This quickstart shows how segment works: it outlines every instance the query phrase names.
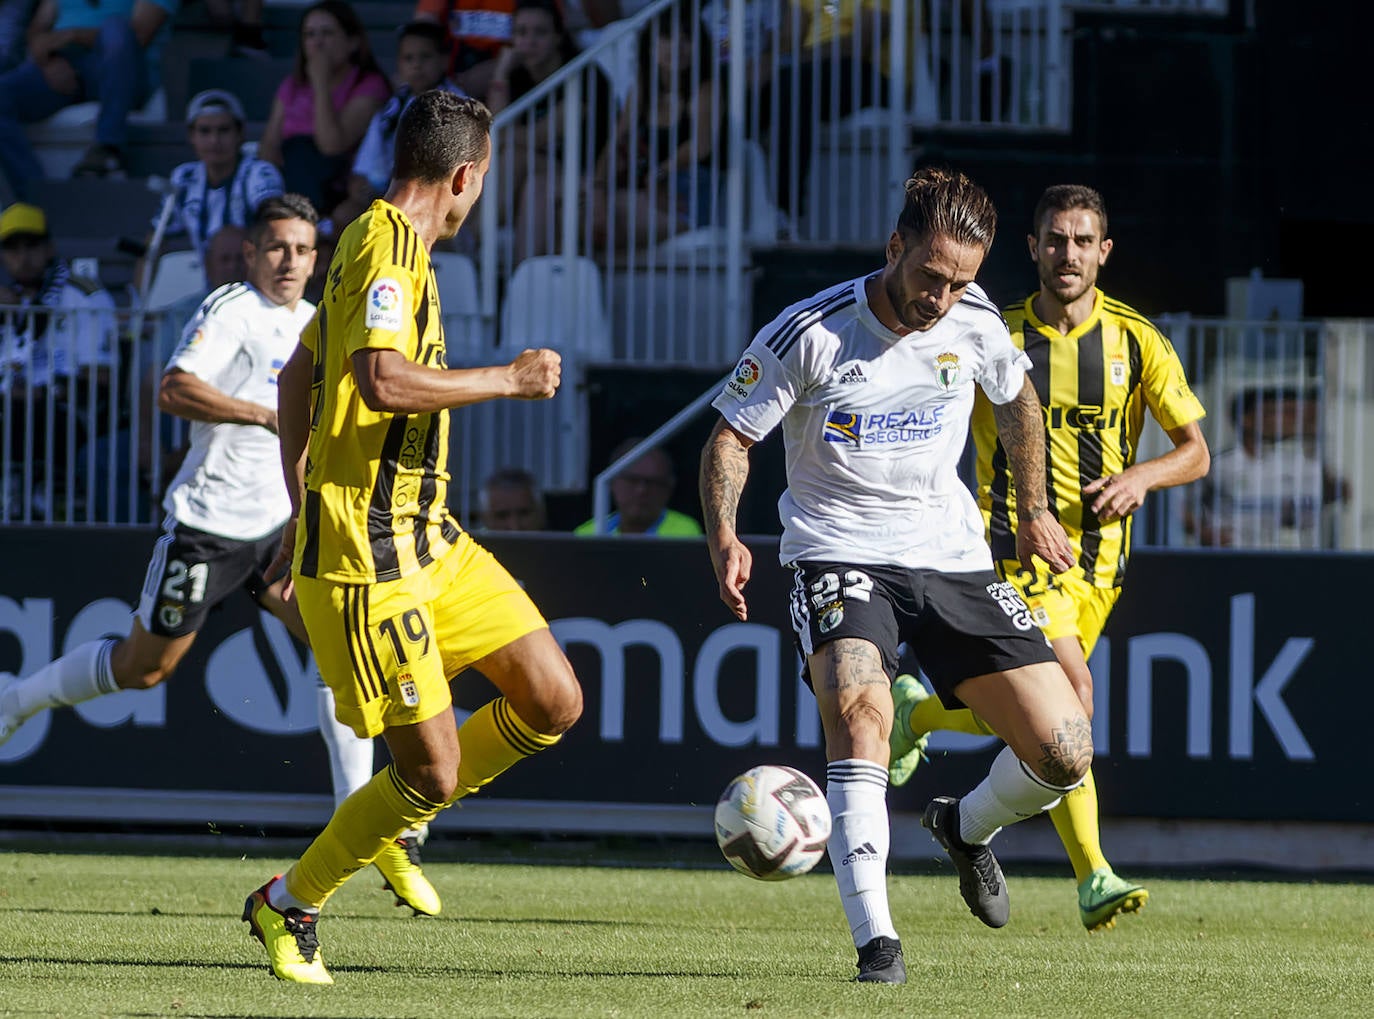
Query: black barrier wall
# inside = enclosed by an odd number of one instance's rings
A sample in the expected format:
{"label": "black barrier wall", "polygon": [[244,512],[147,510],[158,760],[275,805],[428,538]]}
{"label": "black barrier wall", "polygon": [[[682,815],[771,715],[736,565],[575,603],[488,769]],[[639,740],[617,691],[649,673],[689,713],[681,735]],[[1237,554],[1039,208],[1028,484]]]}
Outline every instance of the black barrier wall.
{"label": "black barrier wall", "polygon": [[[1096,774],[1106,815],[1166,818],[1374,821],[1374,803],[1354,777],[1366,771],[1361,720],[1370,717],[1374,698],[1361,654],[1367,631],[1359,585],[1369,558],[1140,553],[1133,561],[1128,587],[1093,663],[1096,680]],[[791,577],[777,565],[775,540],[756,540],[749,623],[740,624],[719,603],[704,544],[698,541],[493,536],[484,540],[530,590],[577,669],[586,694],[586,714],[558,749],[523,763],[482,794],[504,799],[678,806],[711,804],[730,777],[759,762],[789,763],[821,777],[825,766],[814,701],[801,683],[785,603]],[[36,717],[0,750],[0,818],[14,815],[21,795],[31,818],[36,796],[61,818],[73,789],[159,794],[204,793],[242,800],[256,795],[329,794],[327,767],[315,727],[315,678],[302,648],[243,596],[218,610],[174,678],[158,690],[118,695]],[[155,531],[0,529],[0,671],[24,675],[83,641],[126,631]],[[916,811],[933,795],[964,792],[985,774],[995,743],[946,733],[908,787],[891,791],[893,808]],[[494,694],[484,679],[471,673],[454,683],[457,706],[473,709]]]}

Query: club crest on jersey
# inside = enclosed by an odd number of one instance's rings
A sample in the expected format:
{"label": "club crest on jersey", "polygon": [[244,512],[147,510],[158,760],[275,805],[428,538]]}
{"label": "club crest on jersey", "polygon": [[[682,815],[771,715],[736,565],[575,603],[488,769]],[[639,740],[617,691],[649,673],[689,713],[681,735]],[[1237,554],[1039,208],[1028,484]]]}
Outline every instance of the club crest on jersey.
{"label": "club crest on jersey", "polygon": [[762,378],[763,371],[762,366],[758,359],[751,354],[746,353],[737,364],[733,375],[725,384],[725,392],[741,403],[745,402],[754,388]]}
{"label": "club crest on jersey", "polygon": [[936,374],[936,380],[941,389],[948,391],[953,389],[959,382],[960,367],[958,355],[951,352],[943,352],[936,356],[934,365]]}
{"label": "club crest on jersey", "polygon": [[376,281],[369,291],[365,315],[365,327],[385,329],[395,331],[400,329],[403,317],[403,293],[398,282],[388,277]]}
{"label": "club crest on jersey", "polygon": [[824,634],[831,631],[842,623],[844,616],[844,606],[842,601],[830,603],[820,614],[818,620],[818,628],[820,633]]}
{"label": "club crest on jersey", "polygon": [[1110,375],[1111,383],[1116,386],[1123,386],[1126,382],[1126,363],[1123,357],[1113,357],[1110,363]]}
{"label": "club crest on jersey", "polygon": [[413,707],[419,705],[418,689],[410,672],[400,672],[397,677],[397,684],[402,701],[405,705]]}

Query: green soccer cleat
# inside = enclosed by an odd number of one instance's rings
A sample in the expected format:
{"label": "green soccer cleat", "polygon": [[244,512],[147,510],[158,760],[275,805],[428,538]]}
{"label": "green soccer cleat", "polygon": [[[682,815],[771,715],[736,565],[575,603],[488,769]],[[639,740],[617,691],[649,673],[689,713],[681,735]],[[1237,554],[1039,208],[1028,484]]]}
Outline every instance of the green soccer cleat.
{"label": "green soccer cleat", "polygon": [[912,707],[931,696],[918,679],[908,674],[897,676],[891,687],[894,704],[894,722],[890,737],[890,752],[889,781],[891,786],[901,786],[907,783],[925,756],[924,752],[929,739],[928,733],[917,736],[910,729],[910,718]]}
{"label": "green soccer cleat", "polygon": [[393,892],[396,898],[396,906],[409,906],[415,915],[435,916],[439,914],[442,907],[439,895],[420,868],[419,844],[420,840],[416,833],[409,832],[385,847],[373,862],[385,879],[384,888]]}
{"label": "green soccer cleat", "polygon": [[1144,907],[1149,897],[1148,891],[1142,886],[1130,883],[1119,877],[1108,866],[1095,871],[1078,886],[1078,903],[1083,926],[1090,932],[1114,928],[1117,914],[1137,912]]}
{"label": "green soccer cleat", "polygon": [[267,897],[267,890],[274,879],[249,895],[245,903],[242,919],[249,923],[252,935],[262,942],[267,950],[272,971],[279,980],[309,984],[333,984],[333,978],[325,968],[318,942],[316,926],[317,914],[290,907],[283,913],[271,905]]}

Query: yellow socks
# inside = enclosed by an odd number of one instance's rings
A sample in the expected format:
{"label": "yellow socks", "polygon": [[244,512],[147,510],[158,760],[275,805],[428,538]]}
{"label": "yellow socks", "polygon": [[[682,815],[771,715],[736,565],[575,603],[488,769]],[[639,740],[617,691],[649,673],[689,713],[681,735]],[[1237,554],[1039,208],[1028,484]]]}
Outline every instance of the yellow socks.
{"label": "yellow socks", "polygon": [[[380,772],[340,804],[329,823],[282,880],[288,898],[309,908],[318,909],[351,875],[369,864],[385,847],[404,832],[429,822],[447,805],[425,800],[401,780],[393,765]],[[537,733],[517,716],[504,697],[499,697],[472,714],[459,730],[460,757],[454,801],[476,792],[518,761],[557,743],[561,737]]]}
{"label": "yellow socks", "polygon": [[911,710],[909,726],[913,735],[918,737],[923,734],[940,730],[961,732],[978,735],[995,735],[992,729],[968,709],[946,709],[941,703],[938,696],[930,696],[915,704]]}
{"label": "yellow socks", "polygon": [[317,910],[354,873],[366,866],[390,843],[405,831],[430,821],[446,805],[427,801],[404,783],[391,764],[341,803],[326,827],[284,877],[285,892],[293,899]]}
{"label": "yellow socks", "polygon": [[475,793],[514,764],[557,743],[561,736],[538,733],[519,718],[504,697],[498,697],[473,713],[461,726],[458,733],[461,755],[458,771],[458,788],[451,802]]}
{"label": "yellow socks", "polygon": [[1081,785],[1065,795],[1057,806],[1048,811],[1073,867],[1076,881],[1081,883],[1096,870],[1110,866],[1101,851],[1098,815],[1098,799],[1092,772],[1089,771]]}

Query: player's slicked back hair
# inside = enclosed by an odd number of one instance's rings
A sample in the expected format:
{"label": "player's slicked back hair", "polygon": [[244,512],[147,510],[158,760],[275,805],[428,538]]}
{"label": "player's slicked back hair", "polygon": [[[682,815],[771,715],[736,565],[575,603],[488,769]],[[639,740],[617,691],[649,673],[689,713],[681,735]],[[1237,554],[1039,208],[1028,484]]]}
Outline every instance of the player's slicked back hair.
{"label": "player's slicked back hair", "polygon": [[409,180],[424,184],[447,182],[461,164],[481,161],[486,156],[492,115],[488,108],[478,100],[432,89],[415,97],[401,115],[395,140],[394,180]]}
{"label": "player's slicked back hair", "polygon": [[899,231],[914,238],[923,238],[941,233],[960,244],[977,245],[990,250],[997,224],[996,209],[987,193],[962,172],[941,168],[923,168],[905,182],[905,202],[896,224]]}
{"label": "player's slicked back hair", "polygon": [[1037,237],[1045,219],[1050,213],[1082,209],[1096,213],[1099,218],[1102,238],[1108,237],[1108,219],[1104,199],[1098,191],[1085,185],[1063,184],[1047,187],[1039,199],[1033,213],[1033,231]]}
{"label": "player's slicked back hair", "polygon": [[313,205],[307,197],[297,193],[286,193],[265,198],[258,206],[247,231],[247,239],[256,244],[261,237],[266,226],[270,222],[288,219],[299,219],[317,227],[319,217]]}

